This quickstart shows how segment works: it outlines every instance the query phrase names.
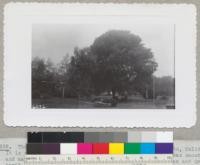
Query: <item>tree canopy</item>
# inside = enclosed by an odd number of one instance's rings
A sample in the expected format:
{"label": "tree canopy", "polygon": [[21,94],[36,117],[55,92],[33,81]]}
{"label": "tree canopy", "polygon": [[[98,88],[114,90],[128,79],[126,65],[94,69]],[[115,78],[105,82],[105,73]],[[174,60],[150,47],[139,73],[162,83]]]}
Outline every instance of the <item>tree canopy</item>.
{"label": "tree canopy", "polygon": [[91,50],[92,54],[95,58],[95,65],[94,84],[95,88],[102,91],[111,90],[114,96],[116,92],[122,93],[131,89],[140,90],[136,87],[141,86],[144,88],[149,82],[153,73],[157,69],[157,64],[153,58],[153,54],[150,49],[146,48],[142,43],[142,41],[140,37],[131,33],[128,31],[112,30],[107,32],[96,38],[94,42],[91,46]]}
{"label": "tree canopy", "polygon": [[32,96],[33,98],[48,97],[49,95],[54,96],[55,94],[56,77],[56,71],[53,65],[53,64],[49,59],[45,61],[46,60],[36,57],[32,60]]}
{"label": "tree canopy", "polygon": [[110,30],[95,39],[91,46],[80,49],[75,47],[73,56],[66,54],[56,70],[51,61],[35,58],[32,61],[32,85],[33,97],[37,97],[38,93],[47,93],[51,95],[55,95],[56,91],[62,91],[64,96],[89,96],[93,94],[96,95],[106,92],[112,92],[114,98],[116,93],[122,94],[127,93],[138,92],[145,96],[146,89],[151,89],[153,74],[157,68],[157,64],[154,58],[152,51],[143,44],[140,37],[128,31],[114,30]]}

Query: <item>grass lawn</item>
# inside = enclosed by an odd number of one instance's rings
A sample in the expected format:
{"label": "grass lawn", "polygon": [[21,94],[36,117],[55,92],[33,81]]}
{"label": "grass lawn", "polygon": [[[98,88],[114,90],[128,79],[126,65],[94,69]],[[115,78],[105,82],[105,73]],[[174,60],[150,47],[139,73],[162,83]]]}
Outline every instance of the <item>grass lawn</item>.
{"label": "grass lawn", "polygon": [[[33,99],[32,102],[32,107],[35,108],[47,108],[66,109],[74,109],[78,108],[83,109],[88,109],[97,108],[96,106],[95,108],[93,102],[89,101],[81,101],[77,99],[67,98],[64,99],[60,98],[52,98],[50,99]],[[121,109],[166,109],[166,102],[160,101],[146,100],[129,100],[126,102],[122,102],[118,103],[116,107],[101,107],[105,109],[105,108],[110,109],[108,108]]]}

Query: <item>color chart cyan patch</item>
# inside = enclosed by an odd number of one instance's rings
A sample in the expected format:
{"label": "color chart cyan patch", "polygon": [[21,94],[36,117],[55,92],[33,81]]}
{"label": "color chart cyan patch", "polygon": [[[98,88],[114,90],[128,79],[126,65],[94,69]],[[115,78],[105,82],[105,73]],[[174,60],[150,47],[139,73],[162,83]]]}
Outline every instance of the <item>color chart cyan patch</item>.
{"label": "color chart cyan patch", "polygon": [[113,154],[111,155],[120,154],[173,154],[173,132],[40,132],[38,133],[28,133],[27,154]]}

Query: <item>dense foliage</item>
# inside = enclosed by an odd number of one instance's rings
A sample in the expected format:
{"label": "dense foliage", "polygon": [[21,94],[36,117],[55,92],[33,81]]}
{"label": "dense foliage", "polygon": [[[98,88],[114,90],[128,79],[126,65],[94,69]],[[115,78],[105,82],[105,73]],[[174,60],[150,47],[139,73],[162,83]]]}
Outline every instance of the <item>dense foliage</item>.
{"label": "dense foliage", "polygon": [[102,93],[111,93],[114,99],[116,94],[124,95],[126,93],[130,94],[139,93],[145,97],[151,98],[159,95],[166,96],[171,96],[174,91],[171,87],[174,86],[174,78],[170,77],[157,78],[152,75],[157,70],[157,64],[151,51],[143,45],[140,37],[129,32],[130,31],[111,30],[96,38],[92,45],[83,49],[75,48],[73,56],[66,55],[59,64],[55,66],[50,60],[41,59],[37,57],[32,60],[32,98],[59,97],[89,97],[92,95],[99,95]]}

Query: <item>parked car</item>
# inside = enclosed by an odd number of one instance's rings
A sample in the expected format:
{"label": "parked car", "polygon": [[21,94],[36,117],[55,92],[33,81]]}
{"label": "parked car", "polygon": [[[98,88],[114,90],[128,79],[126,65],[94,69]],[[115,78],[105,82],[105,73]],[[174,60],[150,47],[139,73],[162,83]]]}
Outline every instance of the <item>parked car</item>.
{"label": "parked car", "polygon": [[93,99],[94,105],[94,107],[113,107],[117,106],[117,102],[118,103],[116,99],[114,99],[111,97],[105,96],[107,97],[103,96],[99,96]]}

